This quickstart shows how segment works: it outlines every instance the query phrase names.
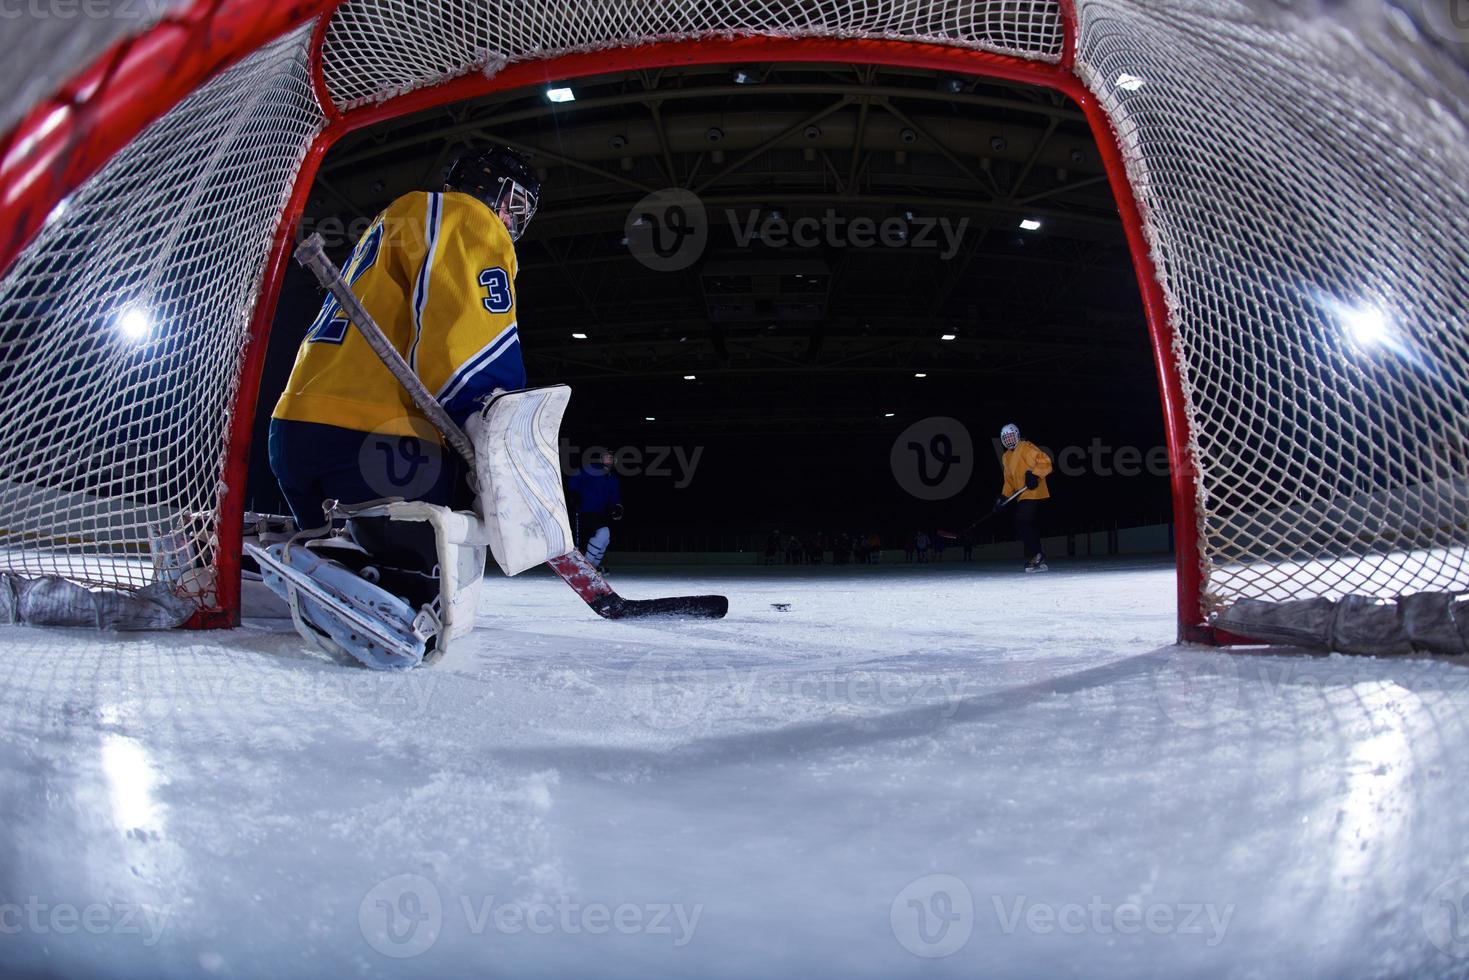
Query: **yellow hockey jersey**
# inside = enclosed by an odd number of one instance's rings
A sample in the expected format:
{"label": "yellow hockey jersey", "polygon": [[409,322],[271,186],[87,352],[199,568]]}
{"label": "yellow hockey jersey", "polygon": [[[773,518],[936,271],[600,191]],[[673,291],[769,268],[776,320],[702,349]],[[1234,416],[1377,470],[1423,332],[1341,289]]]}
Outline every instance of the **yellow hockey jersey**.
{"label": "yellow hockey jersey", "polygon": [[1002,461],[1004,477],[1000,497],[1007,497],[1024,488],[1026,471],[1033,472],[1039,479],[1039,484],[1034,490],[1028,490],[1020,495],[1019,500],[1037,500],[1050,498],[1047,479],[1053,470],[1052,461],[1046,453],[1028,440],[1021,440],[1015,448],[1005,452]]}
{"label": "yellow hockey jersey", "polygon": [[[426,387],[461,425],[495,387],[516,390],[526,386],[517,329],[514,284],[518,269],[513,244],[502,221],[480,200],[458,192],[413,192],[398,198],[377,218],[355,248],[343,272],[358,298]],[[413,435],[431,431],[406,392],[348,320],[335,298],[329,295],[299,348],[289,381],[274,410],[272,417],[396,435]]]}

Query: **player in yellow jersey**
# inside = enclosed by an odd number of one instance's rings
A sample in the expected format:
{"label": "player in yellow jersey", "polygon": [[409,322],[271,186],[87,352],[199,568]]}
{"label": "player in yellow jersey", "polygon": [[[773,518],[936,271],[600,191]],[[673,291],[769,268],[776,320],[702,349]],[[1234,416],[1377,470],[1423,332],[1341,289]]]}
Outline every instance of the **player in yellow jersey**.
{"label": "player in yellow jersey", "polygon": [[[524,389],[526,382],[517,329],[515,246],[537,209],[541,180],[524,158],[508,148],[494,147],[461,156],[450,168],[441,191],[409,193],[390,203],[360,240],[343,271],[354,292],[422,382],[461,426],[493,391]],[[290,379],[275,408],[269,432],[269,464],[300,528],[324,526],[323,501],[331,499],[347,505],[395,496],[449,506],[465,506],[468,494],[463,468],[330,294],[299,348]]]}
{"label": "player in yellow jersey", "polygon": [[1047,571],[1038,525],[1038,509],[1050,496],[1047,480],[1053,469],[1052,461],[1045,451],[1022,437],[1017,426],[1012,423],[1004,426],[1000,434],[1005,451],[1002,461],[1004,477],[1000,494],[996,502],[996,510],[1000,509],[1011,495],[1019,493],[1014,512],[1015,525],[1022,542],[1026,559],[1025,572]]}

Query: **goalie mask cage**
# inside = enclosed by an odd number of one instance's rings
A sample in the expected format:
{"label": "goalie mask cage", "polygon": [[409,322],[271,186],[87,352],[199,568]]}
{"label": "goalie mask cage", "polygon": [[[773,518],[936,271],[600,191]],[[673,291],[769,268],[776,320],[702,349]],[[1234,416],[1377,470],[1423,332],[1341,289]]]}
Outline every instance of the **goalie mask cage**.
{"label": "goalie mask cage", "polygon": [[[16,57],[0,73],[25,102],[7,110],[0,168],[0,569],[24,576],[56,575],[94,586],[137,590],[165,577],[198,601],[194,625],[224,625],[237,619],[244,484],[266,335],[304,201],[325,151],[343,134],[380,120],[488,92],[633,68],[751,62],[843,62],[915,67],[1021,81],[1064,92],[1089,118],[1130,243],[1158,371],[1174,494],[1181,636],[1208,640],[1210,616],[1235,600],[1465,590],[1469,508],[1468,139],[1464,41],[1426,0],[1337,4],[1267,0],[612,0],[298,0],[183,0],[152,26],[122,20],[76,24],[65,48],[96,60],[37,62],[33,43],[56,24],[11,22]],[[193,560],[204,570],[180,577],[169,566]]]}

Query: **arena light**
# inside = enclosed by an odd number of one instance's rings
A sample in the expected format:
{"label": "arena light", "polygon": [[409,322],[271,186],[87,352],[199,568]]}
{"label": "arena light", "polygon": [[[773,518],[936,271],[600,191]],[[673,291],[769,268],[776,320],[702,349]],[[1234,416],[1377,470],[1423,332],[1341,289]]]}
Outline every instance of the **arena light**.
{"label": "arena light", "polygon": [[575,101],[575,93],[571,88],[562,86],[551,86],[546,89],[546,98],[553,103],[570,103]]}
{"label": "arena light", "polygon": [[692,381],[696,380],[696,375],[692,374],[688,374],[683,376],[683,380]]}
{"label": "arena light", "polygon": [[581,332],[575,332],[571,335],[573,339],[580,340],[584,340],[588,339],[588,334]]}
{"label": "arena light", "polygon": [[1405,358],[1413,359],[1412,351],[1402,342],[1392,316],[1383,307],[1372,302],[1347,302],[1325,293],[1315,293],[1314,300],[1351,344],[1363,352],[1385,349]]}
{"label": "arena light", "polygon": [[957,339],[957,334],[951,333],[946,333],[941,335],[941,340],[946,342],[953,341]]}
{"label": "arena light", "polygon": [[884,414],[884,418],[891,418],[895,417],[895,413],[889,412]]}
{"label": "arena light", "polygon": [[651,422],[656,421],[656,417],[650,416],[646,416],[644,421]]}
{"label": "arena light", "polygon": [[129,307],[118,317],[117,328],[122,335],[130,340],[139,341],[145,338],[151,333],[153,325],[151,318],[145,310],[137,307]]}
{"label": "arena light", "polygon": [[1022,230],[1031,231],[1037,231],[1041,229],[1042,223],[1038,219],[1026,218],[1021,220],[1019,226]]}
{"label": "arena light", "polygon": [[1366,348],[1386,346],[1394,346],[1394,332],[1388,316],[1380,309],[1369,306],[1351,307],[1342,305],[1338,310],[1338,317],[1343,327],[1352,339],[1360,346]]}
{"label": "arena light", "polygon": [[915,379],[925,379],[928,375],[923,372],[919,372],[914,374]]}
{"label": "arena light", "polygon": [[1365,346],[1377,346],[1387,341],[1391,333],[1386,316],[1379,310],[1370,307],[1344,311],[1343,322],[1355,340]]}

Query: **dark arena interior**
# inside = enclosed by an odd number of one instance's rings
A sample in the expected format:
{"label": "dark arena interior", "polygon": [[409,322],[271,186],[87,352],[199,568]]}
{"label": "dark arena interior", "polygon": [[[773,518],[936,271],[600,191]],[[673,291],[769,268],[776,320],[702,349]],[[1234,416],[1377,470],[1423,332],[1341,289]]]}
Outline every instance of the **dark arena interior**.
{"label": "dark arena interior", "polygon": [[[1011,421],[1058,459],[1047,532],[1073,536],[1171,521],[1158,381],[1132,262],[1106,175],[1084,116],[1064,95],[1022,84],[913,69],[832,64],[747,64],[640,70],[499,93],[374,126],[341,139],[326,158],[307,202],[300,233],[320,232],[340,262],[376,213],[405,191],[438,188],[447,164],[467,148],[499,142],[528,154],[544,180],[540,211],[518,247],[519,328],[530,385],[567,383],[575,390],[563,429],[564,465],[575,468],[595,446],[616,450],[629,517],[618,528],[618,551],[738,552],[762,549],[769,533],[877,533],[893,548],[916,532],[962,529],[988,512],[1000,483],[998,429]],[[292,268],[274,320],[252,459],[251,506],[264,511],[281,507],[264,456],[265,422],[322,293],[306,272]],[[1008,521],[988,521],[975,532],[981,543],[1012,537]],[[944,486],[933,494],[908,490],[919,465]]]}

